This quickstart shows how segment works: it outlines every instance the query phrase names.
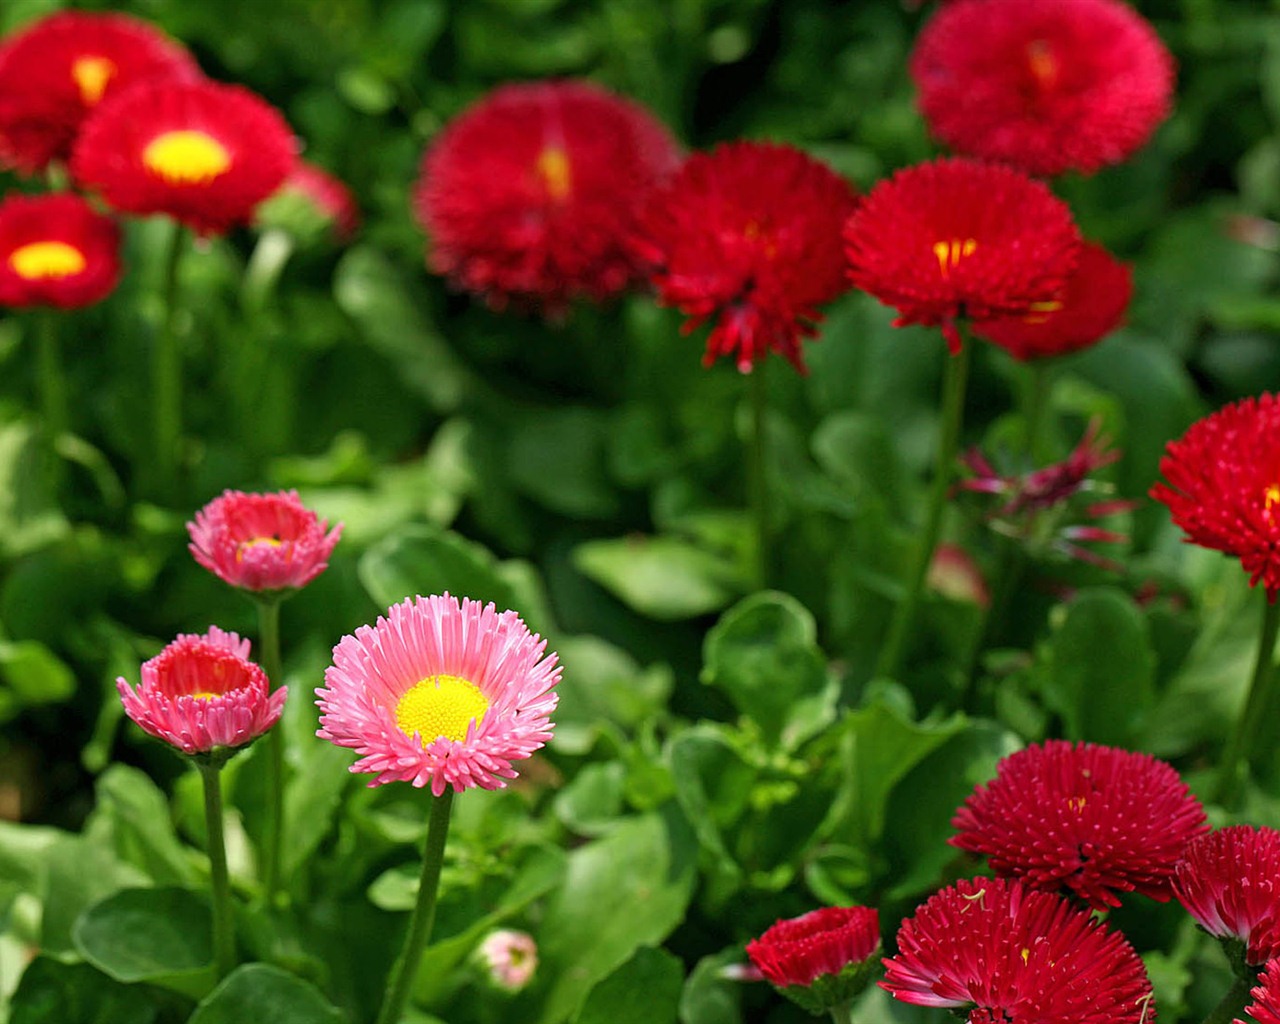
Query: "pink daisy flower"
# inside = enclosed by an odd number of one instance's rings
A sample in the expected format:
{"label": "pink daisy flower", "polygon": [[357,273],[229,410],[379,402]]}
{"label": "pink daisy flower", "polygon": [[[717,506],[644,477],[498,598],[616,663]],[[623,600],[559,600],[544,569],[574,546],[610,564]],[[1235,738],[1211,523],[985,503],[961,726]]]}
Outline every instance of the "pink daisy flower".
{"label": "pink daisy flower", "polygon": [[1251,1019],[1246,1022],[1237,1018],[1234,1024],[1280,1024],[1280,960],[1273,959],[1267,963],[1259,978],[1259,984],[1251,990],[1253,1002],[1244,1009]]}
{"label": "pink daisy flower", "polygon": [[1216,938],[1237,940],[1246,946],[1245,961],[1257,966],[1280,954],[1280,832],[1272,828],[1237,825],[1214,831],[1192,842],[1176,867],[1173,888],[1179,900],[1201,927]]}
{"label": "pink daisy flower", "polygon": [[328,523],[302,504],[296,491],[261,494],[228,490],[196,513],[194,521],[186,524],[191,541],[188,548],[198,563],[232,586],[255,592],[297,589],[306,585],[324,570],[341,534],[342,523],[329,530]]}
{"label": "pink daisy flower", "polygon": [[165,741],[189,755],[206,754],[218,748],[237,748],[252,742],[273,726],[281,716],[288,689],[284,686],[271,693],[266,673],[249,659],[250,642],[213,625],[205,635],[181,634],[155,657],[141,665],[141,683],[135,691],[123,677],[117,679],[117,686],[127,715],[150,735]]}
{"label": "pink daisy flower", "polygon": [[549,719],[559,698],[552,690],[562,674],[555,653],[542,657],[547,643],[529,630],[514,611],[497,612],[494,606],[446,595],[408,598],[371,626],[362,626],[334,647],[334,663],[325,672],[325,686],[316,690],[321,714],[318,736],[357,751],[362,756],[350,770],[376,774],[370,786],[404,780],[440,796],[449,785],[459,792],[474,786],[495,790],[517,775],[510,762],[528,757],[551,738],[553,726]]}

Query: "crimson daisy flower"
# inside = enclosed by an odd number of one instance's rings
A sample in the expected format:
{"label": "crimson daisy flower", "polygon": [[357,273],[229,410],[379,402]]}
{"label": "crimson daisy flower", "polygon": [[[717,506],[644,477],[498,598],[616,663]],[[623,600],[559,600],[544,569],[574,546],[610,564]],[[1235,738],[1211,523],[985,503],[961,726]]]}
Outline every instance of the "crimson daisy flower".
{"label": "crimson daisy flower", "polygon": [[1027,361],[1058,356],[1086,348],[1101,340],[1120,325],[1132,295],[1132,276],[1130,267],[1114,258],[1100,245],[1087,242],[1081,246],[1079,263],[1060,296],[1023,316],[980,321],[972,325],[973,332],[1003,348],[1018,360]]}
{"label": "crimson daisy flower", "polygon": [[747,943],[746,953],[765,978],[787,996],[815,1015],[825,1013],[833,1007],[847,1002],[862,991],[880,966],[875,957],[880,948],[879,914],[875,908],[856,906],[822,908],[793,919],[778,921],[759,937]]}
{"label": "crimson daisy flower", "polygon": [[1244,945],[1246,963],[1257,966],[1280,954],[1280,832],[1270,828],[1241,825],[1219,829],[1192,842],[1176,869],[1173,887],[1180,901],[1201,927],[1219,939],[1234,940]]}
{"label": "crimson daisy flower", "polygon": [[662,302],[688,314],[687,332],[708,321],[713,322],[704,362],[708,366],[719,356],[732,355],[743,373],[773,349],[804,373],[799,338],[816,334],[818,307],[846,291],[840,228],[857,203],[851,186],[822,163],[789,146],[755,142],[732,142],[691,157],[673,179],[654,194],[642,223],[639,244]]}
{"label": "crimson daisy flower", "polygon": [[953,157],[902,169],[876,186],[848,220],[844,230],[851,282],[900,312],[894,326],[913,324],[941,325],[953,353],[961,342],[954,322],[961,318],[981,320],[1004,316],[1025,316],[1058,299],[1079,259],[1080,237],[1068,207],[1042,184],[1011,168]]}
{"label": "crimson daisy flower", "polygon": [[1237,401],[1192,424],[1181,439],[1169,443],[1159,468],[1166,481],[1153,486],[1149,495],[1169,507],[1174,523],[1183,529],[1186,541],[1238,557],[1254,586],[1261,583],[1272,603],[1280,591],[1280,509],[1272,510],[1280,501],[1280,401],[1272,394]]}
{"label": "crimson daisy flower", "polygon": [[1028,889],[1015,880],[980,878],[960,881],[934,895],[902,924],[897,937],[898,955],[885,959],[886,978],[879,984],[902,1002],[961,1011],[972,1024],[1011,1022],[1042,1024],[1148,1024],[1156,1018],[1152,990],[1140,958],[1123,936],[1056,894]]}
{"label": "crimson daisy flower", "polygon": [[189,755],[208,754],[220,748],[237,748],[252,742],[279,721],[287,695],[287,686],[271,691],[265,672],[249,659],[250,644],[235,633],[211,627],[205,635],[182,634],[141,667],[141,683],[135,691],[123,677],[116,682],[127,715],[148,733]]}
{"label": "crimson daisy flower", "polygon": [[952,845],[987,856],[995,873],[1015,877],[1038,889],[1070,891],[1094,908],[1119,906],[1118,893],[1137,891],[1163,902],[1171,897],[1173,873],[1189,842],[1206,829],[1204,810],[1171,766],[1148,755],[1092,744],[1050,740],[1001,759],[994,780],[978,786],[952,819],[958,834],[949,840]]}
{"label": "crimson daisy flower", "polygon": [[107,202],[118,210],[138,214],[166,213],[202,234],[218,234],[251,219],[255,207],[278,188],[296,163],[296,141],[283,117],[264,100],[242,87],[205,81],[193,83],[142,83],[105,102],[88,118],[75,144],[71,166],[74,177],[83,186],[99,190]]}
{"label": "crimson daisy flower", "polygon": [[1250,991],[1254,1002],[1244,1009],[1252,1020],[1248,1022],[1236,1019],[1234,1024],[1280,1024],[1280,960],[1269,960],[1259,978],[1259,984]]}
{"label": "crimson daisy flower", "polygon": [[113,290],[120,277],[119,229],[113,220],[96,212],[84,199],[68,193],[33,196],[11,195],[0,202],[0,305],[15,307],[46,305],[74,309],[100,301]]}
{"label": "crimson daisy flower", "polygon": [[392,607],[373,627],[362,626],[338,642],[322,688],[316,690],[321,713],[319,736],[362,755],[350,771],[374,773],[371,787],[398,780],[429,787],[437,797],[450,785],[457,793],[474,786],[496,790],[518,775],[510,762],[528,757],[551,738],[560,670],[555,653],[543,657],[547,642],[529,631],[517,614],[466,599],[461,602],[447,594],[427,598],[415,597]]}
{"label": "crimson daisy flower", "polygon": [[328,560],[341,535],[342,523],[330,530],[328,522],[302,504],[296,491],[262,494],[228,490],[198,511],[187,527],[191,542],[188,548],[197,562],[231,586],[254,592],[269,592],[298,589],[308,584],[328,566]]}
{"label": "crimson daisy flower", "polygon": [[101,100],[144,80],[194,80],[202,77],[199,68],[185,49],[149,23],[124,14],[63,11],[35,21],[0,44],[0,166],[9,165],[27,173],[37,173],[54,159],[67,159],[82,122]]}
{"label": "crimson daisy flower", "polygon": [[641,205],[651,188],[675,168],[679,150],[667,131],[641,106],[587,82],[563,81],[507,85],[496,89],[450,123],[424,154],[414,198],[415,213],[429,236],[428,266],[458,287],[481,297],[498,310],[511,303],[559,314],[577,296],[603,301],[620,293],[642,277],[631,243]]}
{"label": "crimson daisy flower", "polygon": [[1143,144],[1170,112],[1175,63],[1150,25],[1121,0],[1076,0],[1047,3],[1042,0],[958,0],[941,8],[921,33],[909,65],[919,91],[918,104],[933,134],[958,152],[1011,164],[1041,177],[1073,170],[1089,173],[1124,160]]}

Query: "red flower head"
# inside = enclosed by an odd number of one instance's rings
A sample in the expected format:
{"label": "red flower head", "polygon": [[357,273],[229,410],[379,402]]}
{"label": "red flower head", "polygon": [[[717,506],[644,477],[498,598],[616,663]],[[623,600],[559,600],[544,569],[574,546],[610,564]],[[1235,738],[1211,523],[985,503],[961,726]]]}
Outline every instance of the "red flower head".
{"label": "red flower head", "polygon": [[1280,403],[1274,395],[1264,394],[1257,398],[1246,398],[1192,424],[1182,438],[1168,444],[1159,468],[1168,483],[1156,483],[1149,495],[1169,507],[1174,523],[1182,528],[1188,542],[1236,556],[1250,576],[1251,586],[1261,582],[1272,603],[1280,591],[1280,432]]}
{"label": "red flower head", "polygon": [[146,22],[124,14],[65,11],[42,18],[5,40],[0,47],[0,167],[8,165],[27,173],[38,173],[53,159],[68,159],[80,124],[101,100],[143,80],[194,80],[201,77],[200,70],[186,50]]}
{"label": "red flower head", "polygon": [[141,682],[136,692],[123,677],[116,682],[127,715],[149,734],[167,742],[188,755],[208,754],[219,748],[235,748],[250,743],[271,728],[280,717],[287,694],[287,686],[271,692],[267,677],[259,666],[248,660],[250,645],[236,634],[212,626],[206,635],[181,635],[141,667]]}
{"label": "red flower head", "polygon": [[1174,891],[1187,910],[1206,931],[1218,938],[1238,941],[1245,945],[1245,962],[1257,966],[1280,954],[1280,832],[1270,828],[1239,825],[1221,829],[1199,838],[1188,847],[1175,873]]}
{"label": "red flower head", "polygon": [[1008,756],[999,763],[996,777],[985,786],[979,784],[951,822],[960,833],[948,841],[956,847],[986,855],[997,875],[1017,877],[1036,889],[1069,891],[1099,910],[1121,904],[1117,894],[1135,890],[1160,901],[1169,900],[1174,869],[1190,841],[1206,829],[1204,810],[1171,766],[1148,755],[1092,744],[1050,740]]}
{"label": "red flower head", "polygon": [[856,906],[823,908],[789,920],[780,920],[746,946],[746,952],[755,966],[767,980],[805,1008],[816,1014],[828,1012],[831,1007],[847,1002],[863,990],[880,965],[873,958],[880,948],[879,915],[875,908]]}
{"label": "red flower head", "polygon": [[166,213],[202,234],[217,234],[250,220],[256,206],[280,186],[296,162],[296,142],[287,124],[275,109],[247,89],[205,81],[194,83],[143,83],[102,104],[86,122],[73,150],[72,173],[81,185],[100,190],[107,202],[120,211],[139,214]]}
{"label": "red flower head", "polygon": [[360,223],[360,213],[351,191],[345,183],[315,164],[299,160],[277,191],[260,205],[255,214],[255,222],[260,226],[280,226],[288,230],[298,226],[314,225],[317,230],[328,230],[335,242],[346,243],[355,235]]}
{"label": "red flower head", "polygon": [[953,321],[963,317],[980,320],[1003,316],[1025,316],[1058,299],[1078,260],[1080,237],[1068,207],[1041,184],[1010,168],[953,157],[902,169],[876,186],[845,224],[845,237],[851,282],[900,312],[894,326],[913,324],[941,325],[953,352],[961,342]]}
{"label": "red flower head", "polygon": [[70,193],[34,196],[10,195],[0,202],[0,305],[15,307],[38,305],[75,308],[92,304],[106,297],[114,288],[120,276],[119,229],[113,220],[94,211],[83,199]]}
{"label": "red flower head", "polygon": [[425,153],[414,197],[415,212],[430,237],[428,267],[499,309],[512,302],[558,314],[573,299],[583,296],[599,301],[618,295],[642,276],[631,242],[639,211],[648,191],[677,165],[679,151],[667,131],[641,106],[584,81],[511,84],[498,88],[449,124]]}
{"label": "red flower head", "polygon": [[1053,357],[1083,349],[1095,344],[1120,325],[1132,294],[1131,267],[1116,260],[1102,246],[1086,242],[1081,246],[1079,263],[1060,297],[1024,316],[981,321],[973,324],[973,331],[1009,352],[1014,358],[1025,361]]}
{"label": "red flower head", "polygon": [[1254,1002],[1244,1009],[1252,1020],[1246,1022],[1236,1019],[1234,1024],[1280,1024],[1280,960],[1270,960],[1259,977],[1259,984],[1250,991]]}
{"label": "red flower head", "polygon": [[1111,930],[1058,895],[1029,889],[1014,880],[981,878],[960,881],[932,896],[900,929],[897,939],[899,954],[884,961],[888,972],[881,986],[905,1003],[966,1011],[970,1024],[1150,1024],[1155,1018],[1153,994],[1140,958],[1120,933]]}
{"label": "red flower head", "polygon": [[1151,26],[1121,0],[1076,0],[1048,3],[1038,0],[961,0],[941,8],[921,33],[909,67],[918,88],[920,108],[934,135],[959,152],[1011,164],[1042,177],[1073,170],[1089,173],[1124,160],[1140,147],[1169,113],[1175,64]]}
{"label": "red flower head", "polygon": [[718,356],[736,354],[737,367],[744,373],[773,349],[804,373],[799,338],[814,335],[819,306],[846,290],[840,228],[857,203],[852,188],[826,166],[790,146],[737,141],[691,157],[673,180],[654,195],[641,229],[640,246],[662,301],[691,316],[685,331],[714,320],[704,361],[709,366]]}
{"label": "red flower head", "polygon": [[186,524],[191,540],[188,548],[198,563],[230,585],[253,592],[290,590],[304,587],[327,567],[328,559],[341,536],[341,523],[329,531],[327,523],[302,504],[296,491],[261,494],[227,490],[196,513],[194,522]]}

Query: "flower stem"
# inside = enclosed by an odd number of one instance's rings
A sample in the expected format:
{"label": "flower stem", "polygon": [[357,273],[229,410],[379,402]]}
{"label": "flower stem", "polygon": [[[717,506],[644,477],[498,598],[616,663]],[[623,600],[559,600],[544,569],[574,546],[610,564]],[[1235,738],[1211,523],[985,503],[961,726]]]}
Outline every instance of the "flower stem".
{"label": "flower stem", "polygon": [[447,787],[441,795],[433,798],[416,903],[413,910],[405,943],[389,977],[387,990],[376,1024],[399,1024],[416,973],[416,969],[433,927],[440,878],[453,799],[453,790]]}
{"label": "flower stem", "polygon": [[1046,360],[1034,360],[1025,366],[1025,385],[1022,391],[1022,396],[1026,454],[1035,466],[1050,462],[1050,455],[1043,450],[1045,446],[1045,429],[1048,418],[1052,380],[1051,369]]}
{"label": "flower stem", "polygon": [[[282,842],[284,823],[284,780],[285,768],[283,731],[278,722],[276,727],[270,730],[266,738],[269,759],[268,778],[268,812],[263,874],[265,899],[268,906],[274,904],[279,885]],[[280,651],[280,597],[256,597],[262,662],[272,691],[278,688],[283,681]]]}
{"label": "flower stem", "polygon": [[913,624],[929,566],[938,540],[960,441],[971,341],[962,336],[962,344],[958,353],[948,359],[944,374],[940,436],[936,454],[935,472],[929,495],[926,517],[906,583],[905,592],[895,611],[876,669],[876,675],[883,677],[896,677],[901,664],[906,638]]}
{"label": "flower stem", "polygon": [[224,977],[234,968],[236,959],[231,899],[225,849],[221,784],[221,763],[198,763],[203,786],[211,880],[212,924],[212,938],[216,975],[219,980]]}
{"label": "flower stem", "polygon": [[182,361],[176,338],[179,268],[182,255],[186,248],[186,233],[181,224],[174,222],[165,261],[162,287],[164,307],[162,324],[154,339],[152,351],[152,365],[156,471],[159,495],[172,498],[176,482],[182,424]]}
{"label": "flower stem", "polygon": [[1203,1024],[1228,1024],[1241,1015],[1250,993],[1253,983],[1242,978],[1237,977],[1230,988],[1217,1005],[1205,1018]]}
{"label": "flower stem", "polygon": [[1280,603],[1272,602],[1264,590],[1263,597],[1265,603],[1258,652],[1245,706],[1235,723],[1223,753],[1220,765],[1216,795],[1217,801],[1230,809],[1238,800],[1244,779],[1247,774],[1249,759],[1270,700],[1273,674],[1273,653],[1280,623]]}
{"label": "flower stem", "polygon": [[771,540],[769,498],[767,474],[767,391],[765,376],[766,360],[759,360],[750,371],[751,436],[749,441],[748,464],[750,496],[756,543],[756,586],[760,590],[768,586],[770,577],[770,552]]}
{"label": "flower stem", "polygon": [[852,1004],[849,1000],[831,1007],[829,1011],[834,1024],[852,1024]]}
{"label": "flower stem", "polygon": [[292,237],[284,230],[273,228],[261,234],[246,266],[241,289],[242,308],[249,314],[259,313],[269,302],[281,274],[293,251],[294,245]]}
{"label": "flower stem", "polygon": [[38,376],[43,419],[46,432],[50,440],[54,441],[68,429],[69,419],[65,377],[60,352],[58,315],[51,310],[40,311],[36,320]]}

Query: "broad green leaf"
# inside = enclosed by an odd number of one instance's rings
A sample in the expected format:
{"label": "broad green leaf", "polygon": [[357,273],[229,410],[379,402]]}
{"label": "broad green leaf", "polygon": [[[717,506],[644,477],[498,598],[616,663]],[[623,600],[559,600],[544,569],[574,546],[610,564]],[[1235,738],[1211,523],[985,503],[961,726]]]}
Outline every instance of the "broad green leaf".
{"label": "broad green leaf", "polygon": [[63,537],[68,532],[68,524],[50,493],[48,466],[54,455],[43,446],[35,427],[25,420],[0,425],[0,558],[11,559],[35,550]]}
{"label": "broad green leaf", "polygon": [[554,806],[557,816],[567,828],[581,835],[597,835],[607,830],[623,812],[626,777],[625,766],[618,760],[585,765],[556,795]]}
{"label": "broad green leaf", "polygon": [[21,824],[0,820],[0,878],[13,881],[29,890],[35,890],[43,878],[49,850],[59,843],[72,838],[72,834],[52,827]]}
{"label": "broad green leaf", "polygon": [[137,769],[120,763],[107,769],[97,780],[97,806],[86,825],[86,834],[107,840],[121,859],[136,865],[159,884],[192,884],[199,878],[194,865],[195,854],[180,842],[173,827],[168,803],[164,795],[149,777]]}
{"label": "broad green leaf", "polygon": [[891,436],[881,421],[865,413],[854,411],[840,411],[825,418],[814,431],[811,446],[815,458],[824,471],[857,500],[880,499],[893,509],[901,509],[904,489],[901,466],[894,452]]}
{"label": "broad green leaf", "polygon": [[18,707],[64,702],[76,691],[76,681],[74,674],[68,666],[43,644],[36,641],[0,642],[0,679],[16,700]]}
{"label": "broad green leaf", "polygon": [[670,743],[668,755],[677,798],[700,842],[733,875],[739,870],[723,838],[723,831],[739,819],[746,808],[756,776],[756,770],[744,761],[735,747],[723,733],[723,728],[712,723],[703,723],[677,735]]}
{"label": "broad green leaf", "polygon": [[574,1018],[575,1024],[675,1024],[683,977],[681,962],[665,950],[642,946],[630,959],[591,990],[579,1014]]}
{"label": "broad green leaf", "polygon": [[[145,886],[149,880],[144,873],[132,865],[119,860],[110,848],[83,836],[64,838],[53,845],[46,854],[45,867],[48,882],[44,888],[41,928],[41,947],[44,952],[56,955],[72,954],[75,948],[72,935],[75,922],[86,908],[114,892],[129,887]],[[94,866],[92,871],[85,871],[86,863]]]}
{"label": "broad green leaf", "polygon": [[519,490],[547,508],[570,517],[586,519],[607,519],[617,514],[619,497],[607,480],[605,469],[608,420],[605,414],[596,410],[570,407],[534,410],[520,417],[513,425],[507,456],[509,478]]}
{"label": "broad green leaf", "polygon": [[666,536],[648,537],[637,535],[619,539],[587,541],[573,550],[573,563],[576,568],[634,610],[653,619],[672,621],[696,617],[725,607],[740,590],[743,582],[735,564],[722,556],[678,538]]}
{"label": "broad green leaf", "polygon": [[41,955],[29,964],[11,1000],[8,1024],[150,1024],[156,1019],[157,1007],[143,989],[119,983],[87,964],[66,964]]}
{"label": "broad green leaf", "polygon": [[673,686],[672,672],[666,665],[655,665],[644,670],[625,650],[596,636],[584,635],[557,639],[557,651],[567,670],[557,688],[560,698],[556,716],[556,748],[569,753],[586,753],[605,724],[612,723],[630,730],[662,713]]}
{"label": "broad green leaf", "polygon": [[744,958],[740,947],[732,947],[719,953],[704,957],[697,963],[684,984],[679,1003],[679,1019],[682,1024],[742,1024],[741,999],[742,983],[723,977],[723,969],[730,964],[740,964]]}
{"label": "broad green leaf", "polygon": [[272,1024],[346,1024],[347,1016],[332,1004],[312,985],[276,967],[260,963],[239,966],[198,1005],[187,1024],[246,1024],[249,1020]]}

